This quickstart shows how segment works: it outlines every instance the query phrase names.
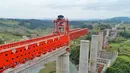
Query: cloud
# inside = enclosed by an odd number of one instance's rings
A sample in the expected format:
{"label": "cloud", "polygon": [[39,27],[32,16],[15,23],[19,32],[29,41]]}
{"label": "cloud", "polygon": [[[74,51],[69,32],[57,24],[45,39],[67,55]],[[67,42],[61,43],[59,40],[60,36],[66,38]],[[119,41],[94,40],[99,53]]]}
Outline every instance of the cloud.
{"label": "cloud", "polygon": [[0,13],[1,17],[25,18],[54,18],[59,14],[63,14],[69,18],[73,19],[82,18],[100,18],[116,16],[130,16],[129,11],[130,13],[130,0],[10,0],[12,1],[6,0],[1,0],[0,5]]}
{"label": "cloud", "polygon": [[124,11],[129,10],[130,5],[130,1],[126,2],[119,2],[117,1],[113,3],[108,4],[110,3],[98,3],[90,5],[86,5],[83,9],[91,10],[95,10],[106,11]]}

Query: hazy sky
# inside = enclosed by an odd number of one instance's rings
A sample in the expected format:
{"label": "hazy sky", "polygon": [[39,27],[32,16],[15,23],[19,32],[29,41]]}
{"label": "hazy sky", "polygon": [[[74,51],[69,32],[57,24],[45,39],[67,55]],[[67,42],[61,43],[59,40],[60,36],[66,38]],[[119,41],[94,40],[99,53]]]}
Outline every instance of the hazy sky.
{"label": "hazy sky", "polygon": [[0,17],[9,18],[36,18],[40,19],[49,18],[55,18],[58,14],[62,14],[70,19],[81,19],[98,18],[107,18],[117,16],[130,16],[130,0],[0,0]]}

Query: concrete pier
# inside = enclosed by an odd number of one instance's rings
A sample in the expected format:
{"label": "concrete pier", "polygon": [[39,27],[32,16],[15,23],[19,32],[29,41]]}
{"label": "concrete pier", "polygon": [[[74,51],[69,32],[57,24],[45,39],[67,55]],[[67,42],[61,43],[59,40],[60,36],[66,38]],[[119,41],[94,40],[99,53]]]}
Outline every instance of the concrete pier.
{"label": "concrete pier", "polygon": [[106,35],[108,38],[110,30],[110,29],[106,29]]}
{"label": "concrete pier", "polygon": [[56,73],[70,73],[70,69],[69,66],[70,68],[69,63],[69,53],[68,52],[58,57],[56,61]]}
{"label": "concrete pier", "polygon": [[79,73],[88,73],[88,60],[89,56],[88,58],[89,54],[89,41],[87,40],[81,40],[80,43],[80,58],[79,62],[80,60],[79,65]]}
{"label": "concrete pier", "polygon": [[98,45],[98,35],[92,35],[91,43],[91,47],[90,51],[91,49],[90,54],[90,58],[91,61],[90,64],[91,62],[90,66],[91,64],[90,68],[90,72],[93,73],[97,73],[97,65],[96,61],[97,63],[97,59]]}
{"label": "concrete pier", "polygon": [[100,32],[99,35],[99,47],[98,51],[101,51],[103,47],[103,32]]}

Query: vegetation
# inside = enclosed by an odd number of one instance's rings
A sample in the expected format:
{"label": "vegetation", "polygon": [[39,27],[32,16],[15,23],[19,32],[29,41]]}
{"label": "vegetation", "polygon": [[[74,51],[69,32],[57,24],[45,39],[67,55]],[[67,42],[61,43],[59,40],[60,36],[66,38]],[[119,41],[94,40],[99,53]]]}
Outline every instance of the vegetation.
{"label": "vegetation", "polygon": [[9,42],[19,41],[19,40],[23,39],[23,36],[27,36],[32,38],[35,34],[35,36],[39,35],[37,36],[45,35],[49,33],[50,33],[52,28],[51,29],[52,23],[51,21],[36,20],[34,19],[27,20],[21,19],[0,19],[0,37],[2,37],[2,39],[8,43]]}
{"label": "vegetation", "polygon": [[106,25],[99,23],[100,24],[96,27],[100,27],[101,30],[107,29],[111,29],[111,25],[107,24],[109,25]]}
{"label": "vegetation", "polygon": [[[107,51],[118,51],[119,55],[118,57],[112,66],[107,69],[105,73],[130,73],[130,44],[129,37],[130,33],[129,30],[125,30],[130,27],[126,27],[124,28],[123,26],[123,28],[116,39],[110,42],[108,43],[110,43],[108,49],[107,47]],[[122,26],[121,27],[122,29]]]}
{"label": "vegetation", "polygon": [[57,62],[51,62],[45,65],[46,68],[40,70],[39,73],[56,73],[56,67],[55,69],[56,63]]}
{"label": "vegetation", "polygon": [[127,31],[125,30],[124,32],[120,32],[120,35],[126,38],[130,38],[130,31],[125,32]]}
{"label": "vegetation", "polygon": [[119,55],[120,57],[120,55],[123,56],[121,55],[129,56],[130,58],[130,41],[122,37],[117,37],[117,38],[109,43],[109,47],[105,50],[110,51],[118,51]]}
{"label": "vegetation", "polygon": [[[105,73],[130,73],[130,60],[126,60],[125,56],[120,56],[122,57],[118,57],[112,66],[108,68],[107,69]],[[125,59],[124,60],[124,58],[125,58]]]}
{"label": "vegetation", "polygon": [[130,57],[126,56],[119,56],[119,58],[121,58],[125,60],[130,62]]}

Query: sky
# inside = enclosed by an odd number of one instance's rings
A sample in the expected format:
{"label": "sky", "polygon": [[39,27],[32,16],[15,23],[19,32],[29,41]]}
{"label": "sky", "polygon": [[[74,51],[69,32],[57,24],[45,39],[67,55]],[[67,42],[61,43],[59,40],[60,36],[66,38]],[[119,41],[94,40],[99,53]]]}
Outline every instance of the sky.
{"label": "sky", "polygon": [[126,16],[130,17],[130,0],[0,0],[0,18],[17,18],[34,19],[52,19],[56,18],[57,15],[61,15],[61,14],[65,16],[66,18],[71,19],[90,19],[101,18],[99,19],[108,18],[122,16]]}

